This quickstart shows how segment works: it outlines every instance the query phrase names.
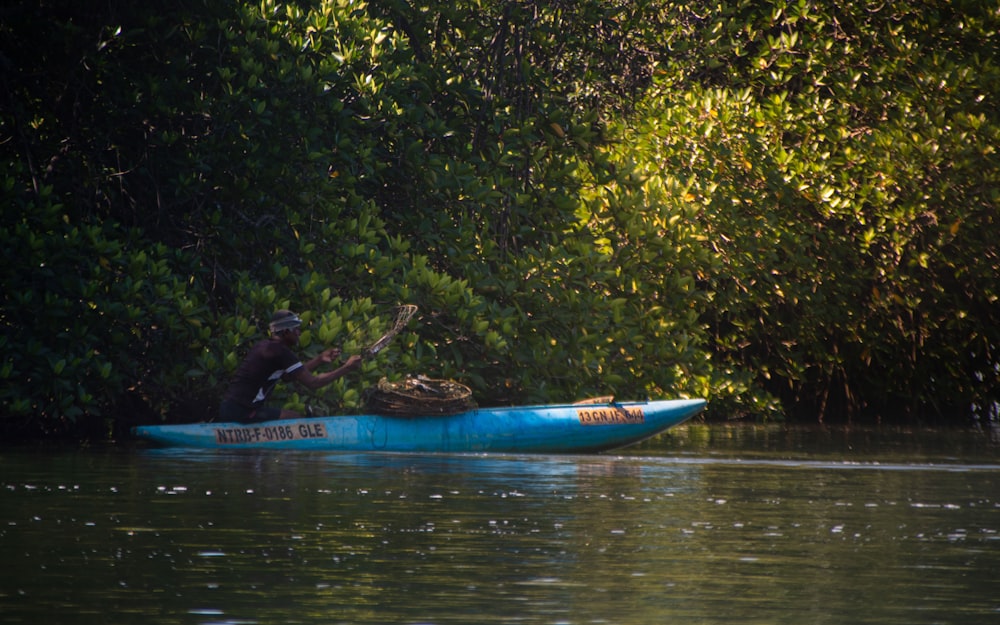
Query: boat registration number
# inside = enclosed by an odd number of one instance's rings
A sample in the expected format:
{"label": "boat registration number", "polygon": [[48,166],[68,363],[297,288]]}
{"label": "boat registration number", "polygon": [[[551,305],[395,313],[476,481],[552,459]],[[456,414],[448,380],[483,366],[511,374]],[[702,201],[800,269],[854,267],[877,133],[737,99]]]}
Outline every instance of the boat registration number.
{"label": "boat registration number", "polygon": [[577,410],[579,422],[584,425],[640,424],[644,422],[644,413],[641,407],[596,407],[594,408],[581,408]]}
{"label": "boat registration number", "polygon": [[220,428],[215,429],[216,444],[231,444],[264,443],[326,438],[326,431],[324,423],[316,422],[285,425]]}

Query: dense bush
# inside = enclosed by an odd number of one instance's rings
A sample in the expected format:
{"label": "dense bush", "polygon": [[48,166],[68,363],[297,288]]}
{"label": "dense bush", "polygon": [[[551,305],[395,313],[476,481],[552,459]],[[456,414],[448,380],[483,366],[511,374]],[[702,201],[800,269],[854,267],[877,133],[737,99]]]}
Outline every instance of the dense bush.
{"label": "dense bush", "polygon": [[305,397],[288,388],[281,399],[330,411],[357,407],[362,387],[384,375],[424,373],[468,382],[482,404],[573,399],[586,394],[710,396],[712,417],[870,415],[963,418],[995,409],[998,397],[996,208],[997,204],[997,15],[987,7],[902,3],[830,8],[803,1],[711,3],[697,9],[669,1],[424,3],[311,1],[238,3],[194,0],[163,7],[113,1],[94,7],[68,2],[17,3],[0,11],[0,53],[4,98],[0,120],[3,268],[0,402],[5,432],[114,436],[135,419],[194,419],[210,414],[226,379],[275,307],[292,307],[306,314],[305,354],[334,343],[355,351],[383,329],[392,304],[416,302],[423,313],[395,347],[321,395]]}
{"label": "dense bush", "polygon": [[705,316],[714,337],[714,364],[751,372],[794,415],[813,417],[859,415],[929,419],[996,414],[1000,336],[997,281],[1000,258],[990,241],[997,231],[1000,115],[991,103],[1000,87],[998,13],[981,3],[891,3],[827,8],[804,1],[721,3],[699,20],[678,22],[670,43],[684,51],[679,58],[667,55],[660,82],[639,115],[638,148],[648,151],[639,160],[658,163],[684,185],[691,202],[701,205],[700,220],[720,266],[707,280],[714,299]]}

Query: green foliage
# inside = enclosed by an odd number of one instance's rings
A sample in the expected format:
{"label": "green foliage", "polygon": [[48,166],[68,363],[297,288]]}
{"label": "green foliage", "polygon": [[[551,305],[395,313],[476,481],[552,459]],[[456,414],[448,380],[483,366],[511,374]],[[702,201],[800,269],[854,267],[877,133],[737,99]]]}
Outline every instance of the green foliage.
{"label": "green foliage", "polygon": [[834,12],[801,2],[721,4],[675,32],[707,45],[685,47],[681,62],[668,54],[659,91],[649,99],[637,136],[650,139],[649,156],[679,180],[686,180],[691,201],[701,205],[704,230],[721,266],[711,277],[713,303],[705,316],[715,336],[715,365],[751,373],[793,413],[813,416],[862,414],[935,417],[995,412],[998,394],[997,255],[989,240],[996,236],[998,116],[986,102],[998,92],[997,13],[981,4],[845,6]]}
{"label": "green foliage", "polygon": [[996,210],[997,202],[997,14],[976,3],[821,7],[805,0],[687,4],[670,0],[434,3],[257,0],[249,3],[198,0],[158,8],[116,0],[98,6],[15,2],[0,25],[3,83],[0,148],[4,293],[0,310],[3,429],[25,434],[115,435],[134,419],[191,419],[209,416],[232,370],[279,306],[301,310],[308,323],[300,346],[306,358],[333,344],[353,354],[384,331],[395,303],[417,303],[422,315],[363,371],[310,397],[287,387],[278,401],[330,411],[359,407],[361,388],[381,377],[417,373],[466,381],[482,404],[567,400],[593,394],[711,397],[710,414],[717,417],[856,414],[962,415],[995,410],[998,395]]}
{"label": "green foliage", "polygon": [[189,259],[162,244],[147,245],[135,234],[114,223],[72,222],[64,205],[55,200],[50,187],[42,187],[34,200],[21,204],[16,199],[6,213],[0,232],[4,259],[0,273],[4,285],[1,342],[4,354],[0,374],[4,381],[0,393],[8,428],[56,434],[108,430],[106,419],[131,409],[137,400],[144,399],[152,410],[165,410],[169,402],[180,399],[187,389],[178,375],[190,348],[203,344],[210,338],[209,317],[201,298],[180,275],[196,275]]}

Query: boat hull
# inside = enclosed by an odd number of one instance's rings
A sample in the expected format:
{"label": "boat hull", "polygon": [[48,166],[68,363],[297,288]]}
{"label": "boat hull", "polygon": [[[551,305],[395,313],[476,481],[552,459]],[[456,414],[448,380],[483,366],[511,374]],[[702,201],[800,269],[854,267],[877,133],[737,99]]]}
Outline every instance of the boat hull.
{"label": "boat hull", "polygon": [[337,416],[282,420],[248,424],[234,423],[203,423],[135,427],[132,432],[138,437],[160,445],[197,448],[386,452],[424,452],[579,453],[604,451],[630,445],[660,433],[691,418],[705,407],[704,399],[598,404],[574,404],[519,407],[483,408],[448,416],[405,417],[374,415]]}

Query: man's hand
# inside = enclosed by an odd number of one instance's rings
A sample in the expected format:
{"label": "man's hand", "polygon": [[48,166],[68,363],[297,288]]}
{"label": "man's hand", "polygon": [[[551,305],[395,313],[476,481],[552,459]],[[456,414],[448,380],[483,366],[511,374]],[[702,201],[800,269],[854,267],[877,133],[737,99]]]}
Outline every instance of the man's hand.
{"label": "man's hand", "polygon": [[342,352],[340,348],[333,347],[323,351],[319,356],[320,360],[324,363],[330,363],[339,357]]}
{"label": "man's hand", "polygon": [[340,355],[341,351],[335,347],[323,352],[306,365],[294,371],[291,378],[312,390],[316,390],[332,382],[338,378],[360,366],[362,359],[360,355],[353,355],[335,370],[318,374],[312,373],[320,362],[329,362],[335,357]]}

